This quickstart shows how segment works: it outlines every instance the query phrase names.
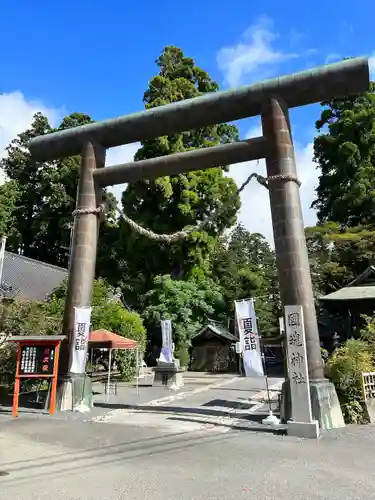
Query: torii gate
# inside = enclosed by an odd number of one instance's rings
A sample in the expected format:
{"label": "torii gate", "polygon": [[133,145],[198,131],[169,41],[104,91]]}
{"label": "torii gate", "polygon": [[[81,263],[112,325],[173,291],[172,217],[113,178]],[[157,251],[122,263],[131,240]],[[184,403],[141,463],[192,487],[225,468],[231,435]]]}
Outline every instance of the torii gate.
{"label": "torii gate", "polygon": [[[91,304],[97,247],[101,198],[101,187],[265,158],[281,299],[283,305],[302,304],[304,312],[308,364],[313,415],[324,429],[343,425],[342,416],[334,386],[324,378],[324,374],[301,207],[299,189],[288,109],[328,100],[332,98],[362,93],[369,89],[369,67],[367,58],[355,58],[228,91],[214,93],[150,109],[137,113],[40,136],[30,141],[30,152],[37,161],[46,161],[81,154],[82,160],[75,215],[75,226],[63,329],[68,339],[61,356],[61,375],[77,388],[72,394],[79,392],[83,379],[69,373],[69,360],[74,344],[74,306],[87,306]],[[104,168],[106,149],[156,137],[240,119],[261,115],[263,136],[239,142],[147,160]]]}

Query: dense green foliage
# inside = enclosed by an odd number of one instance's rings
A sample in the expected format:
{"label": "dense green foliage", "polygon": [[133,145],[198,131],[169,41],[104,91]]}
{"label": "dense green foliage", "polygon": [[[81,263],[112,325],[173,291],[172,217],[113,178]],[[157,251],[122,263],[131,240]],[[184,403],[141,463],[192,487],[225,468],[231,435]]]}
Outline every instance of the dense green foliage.
{"label": "dense green foliage", "polygon": [[[215,168],[129,184],[121,197],[125,213],[141,225],[158,233],[171,233],[186,228],[196,228],[185,241],[166,245],[141,236],[111,214],[101,226],[97,264],[97,279],[94,286],[92,328],[104,328],[139,341],[142,348],[150,350],[161,343],[160,319],[172,318],[176,355],[187,365],[191,337],[211,319],[221,321],[226,327],[234,317],[234,300],[254,296],[262,335],[276,335],[281,308],[274,253],[262,235],[248,232],[236,219],[240,203],[235,182],[228,175],[228,165]],[[375,101],[373,85],[369,92],[357,97],[341,98],[322,103],[323,110],[316,124],[318,135],[314,142],[314,156],[320,172],[314,205],[318,214],[318,226],[306,230],[315,295],[326,294],[339,289],[375,263],[375,192],[373,182],[375,171]],[[32,159],[28,150],[28,139],[54,130],[46,118],[38,112],[30,128],[13,140],[0,164],[8,180],[0,189],[0,234],[7,234],[7,249],[54,265],[67,266],[80,157],[76,157],[39,164]],[[177,47],[169,46],[164,49],[156,62],[157,72],[151,79],[142,99],[147,109],[217,91],[219,85]],[[335,382],[347,421],[361,421],[363,416],[358,383],[360,371],[373,367],[373,318],[368,318],[361,339],[346,342],[327,359],[327,373]],[[2,315],[2,332],[52,334],[60,331],[66,284],[63,284],[46,303],[32,303],[16,300]],[[239,133],[234,125],[222,124],[144,141],[135,156],[135,160],[147,159],[239,140]],[[80,112],[63,118],[57,130],[91,122],[92,118]],[[134,365],[129,356],[123,354],[117,359],[125,379],[133,374]],[[321,314],[332,331],[337,328],[327,319],[331,313],[317,300]],[[1,350],[1,366],[13,360],[11,348]],[[135,312],[131,312],[116,299],[115,287],[120,289],[124,300]],[[217,215],[209,224],[201,225],[213,213]]]}
{"label": "dense green foliage", "polygon": [[[122,197],[122,203],[127,214],[143,226],[160,233],[171,233],[184,228],[198,227],[186,240],[171,245],[161,244],[139,235],[111,214],[101,226],[97,264],[97,276],[105,278],[111,286],[120,288],[125,303],[140,313],[147,328],[148,347],[161,344],[160,318],[172,318],[177,354],[185,359],[191,337],[211,318],[227,324],[234,316],[234,299],[255,296],[263,334],[270,335],[276,331],[279,305],[274,256],[263,236],[250,233],[239,225],[226,237],[224,233],[235,225],[240,199],[236,192],[237,186],[228,174],[228,166],[223,167],[160,178],[154,181],[144,181],[128,185]],[[55,131],[43,114],[37,113],[29,129],[15,138],[8,147],[7,156],[0,162],[8,181],[0,188],[0,231],[8,236],[7,249],[55,265],[67,267],[80,158],[74,157],[41,164],[33,160],[28,150],[29,138]],[[171,46],[165,48],[156,62],[158,72],[150,81],[143,99],[146,109],[217,91],[219,85],[178,48]],[[221,124],[143,142],[134,160],[167,155],[239,140],[238,130],[234,125]],[[92,328],[103,327],[139,341],[146,348],[144,328],[138,315],[130,313],[108,297],[108,285],[100,280],[94,286]],[[54,317],[58,325],[61,317],[66,289],[64,284],[45,305],[34,304],[35,322],[43,321],[44,307],[48,309],[45,317]],[[93,121],[89,116],[78,112],[63,118],[57,129],[63,129]],[[26,333],[30,328],[25,309],[20,308],[20,326]],[[212,214],[216,215],[209,223],[201,224]],[[43,326],[32,325],[42,331]],[[56,326],[45,323],[46,328]]]}
{"label": "dense green foliage", "polygon": [[359,226],[346,228],[346,230],[342,230],[337,223],[330,222],[314,227],[306,228],[306,236],[309,253],[312,276],[317,293],[327,294],[339,289],[351,281],[360,274],[366,270],[369,266],[374,264],[375,248],[375,230]]}
{"label": "dense green foliage", "polygon": [[[314,287],[316,296],[328,294],[340,289],[356,278],[370,266],[375,264],[375,194],[374,185],[375,163],[375,85],[371,84],[370,91],[360,96],[337,99],[322,103],[323,109],[320,119],[315,124],[319,133],[314,142],[314,156],[320,170],[319,183],[316,192],[317,197],[312,206],[317,209],[318,223],[316,227],[306,229],[306,235]],[[360,383],[362,371],[374,371],[374,327],[372,318],[364,318],[357,315],[350,335],[345,324],[345,319],[349,305],[342,304],[341,314],[334,314],[326,303],[320,302],[320,318],[330,336],[339,331],[342,336],[354,335],[359,338],[345,341],[342,346],[336,349],[327,362],[327,374],[335,384],[346,422],[360,423],[366,420]]]}
{"label": "dense green foliage", "polygon": [[268,243],[262,235],[255,233],[250,233],[240,224],[233,229],[229,236],[220,238],[216,246],[212,261],[212,274],[215,281],[221,286],[224,303],[224,307],[221,312],[221,319],[234,318],[234,300],[252,297],[256,297],[256,310],[258,315],[262,335],[269,336],[278,332],[278,318],[280,314],[280,307],[275,260],[275,256]]}
{"label": "dense green foliage", "polygon": [[[4,305],[1,318],[2,330],[6,336],[11,335],[52,335],[61,334],[61,329],[66,291],[66,283],[63,283],[46,302],[36,302],[17,300]],[[116,297],[113,289],[102,278],[94,281],[93,302],[93,308],[91,321],[93,330],[104,329],[138,341],[140,350],[144,350],[146,342],[146,331],[139,315],[135,312],[129,312]],[[124,378],[129,378],[134,374],[135,364],[135,358],[133,354],[118,351],[116,355],[121,373]],[[8,347],[4,354],[0,348],[0,365],[2,364],[1,372],[14,372],[14,348]]]}
{"label": "dense green foliage", "polygon": [[[146,344],[146,332],[141,317],[135,312],[128,311],[117,297],[114,289],[104,279],[98,278],[94,283],[92,306],[93,306],[91,320],[92,326],[92,330],[103,329],[116,333],[127,338],[136,340],[139,344],[139,350],[144,351]],[[123,351],[116,351],[115,356],[122,378],[128,380],[135,374],[135,358],[134,353]],[[50,313],[57,315],[62,320],[66,291],[66,283],[63,283],[60,288],[56,290],[48,302],[48,306]]]}
{"label": "dense green foliage", "polygon": [[222,306],[223,299],[220,288],[209,278],[198,280],[173,280],[169,275],[155,277],[154,288],[144,295],[143,299],[144,304],[143,316],[149,331],[156,329],[157,335],[160,336],[160,319],[172,319],[174,334],[174,339],[177,344],[184,343],[188,341],[194,333],[198,332],[204,325],[208,318],[215,316],[215,312]]}
{"label": "dense green foliage", "polygon": [[367,421],[367,417],[364,406],[361,385],[361,373],[375,371],[374,360],[369,344],[363,340],[357,339],[346,340],[345,344],[335,350],[326,365],[326,371],[327,375],[335,385],[343,413],[344,418],[347,423],[363,423]]}
{"label": "dense green foliage", "polygon": [[[236,193],[236,186],[232,179],[224,175],[228,168],[224,167],[159,178],[153,181],[142,181],[129,185],[123,195],[122,202],[127,214],[142,225],[159,233],[172,233],[181,229],[194,226],[219,209],[218,216],[201,231],[192,232],[188,240],[168,246],[142,237],[126,228],[122,228],[127,234],[123,241],[129,250],[127,262],[136,280],[144,290],[151,288],[156,276],[170,275],[175,279],[188,279],[196,273],[207,273],[209,266],[209,259],[215,244],[216,237],[234,224],[240,201]],[[185,57],[182,51],[176,47],[166,47],[156,62],[159,72],[150,82],[147,90],[144,95],[144,102],[147,109],[193,97],[218,90],[218,85],[201,69],[197,67],[192,59]],[[143,142],[135,157],[136,160],[152,158],[237,140],[239,135],[236,127],[223,124],[186,132]]]}
{"label": "dense green foliage", "polygon": [[375,105],[374,84],[371,84],[370,92],[358,96],[332,100],[323,104],[324,109],[316,125],[318,132],[327,131],[318,136],[314,142],[315,159],[321,170],[317,191],[317,198],[313,203],[313,207],[317,208],[319,222],[334,221],[343,226],[374,225],[375,221],[375,193],[373,180],[375,173]]}
{"label": "dense green foliage", "polygon": [[[8,156],[1,160],[0,165],[9,180],[2,188],[0,200],[4,197],[4,204],[0,204],[0,225],[5,228],[8,237],[7,246],[10,251],[21,249],[24,255],[54,264],[66,266],[70,237],[70,229],[69,225],[72,221],[71,214],[74,208],[79,162],[79,157],[40,164],[32,159],[27,147],[28,141],[33,137],[53,131],[47,118],[38,113],[29,129],[14,139],[7,149]],[[92,120],[86,115],[76,113],[63,120],[59,128],[65,128],[74,124],[84,124]],[[8,214],[11,208],[13,217]],[[7,199],[11,199],[10,205]]]}
{"label": "dense green foliage", "polygon": [[[62,119],[61,123],[57,129],[53,129],[46,118],[40,113],[36,113],[30,128],[16,137],[7,148],[7,156],[0,160],[0,166],[7,178],[7,182],[0,187],[0,226],[1,234],[7,234],[7,250],[16,252],[21,251],[25,256],[55,265],[66,267],[68,262],[71,233],[73,220],[72,213],[75,207],[77,183],[80,160],[79,156],[69,158],[41,164],[33,160],[28,149],[28,143],[31,138],[51,132],[92,122],[89,116],[79,113],[74,113]],[[106,255],[107,251],[103,246],[108,229],[104,227],[104,233],[101,239],[101,249]],[[111,225],[110,221],[103,226]]]}

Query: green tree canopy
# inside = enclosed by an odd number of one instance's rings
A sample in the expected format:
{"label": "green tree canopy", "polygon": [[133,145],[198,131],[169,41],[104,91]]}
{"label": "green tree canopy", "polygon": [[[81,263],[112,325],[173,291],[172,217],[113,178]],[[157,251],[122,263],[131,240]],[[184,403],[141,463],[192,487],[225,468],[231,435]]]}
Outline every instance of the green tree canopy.
{"label": "green tree canopy", "polygon": [[336,223],[331,222],[315,227],[306,228],[306,237],[314,286],[316,295],[330,293],[343,287],[367,269],[369,266],[374,265],[375,249],[375,232],[364,227],[360,226],[348,228],[344,230]]}
{"label": "green tree canopy", "polygon": [[375,86],[372,82],[369,92],[356,97],[349,97],[337,99],[322,103],[323,109],[321,117],[316,123],[317,132],[323,132],[315,138],[314,145],[314,158],[320,169],[319,183],[316,191],[317,197],[311,206],[317,209],[319,223],[334,221],[344,226],[375,225],[375,191],[374,187],[375,167]]}
{"label": "green tree canopy", "polygon": [[210,278],[191,280],[174,280],[168,275],[164,276],[157,276],[154,281],[154,287],[143,296],[143,316],[149,333],[153,334],[153,340],[156,344],[160,344],[161,340],[160,319],[171,319],[174,334],[173,338],[177,345],[189,342],[193,334],[197,333],[204,325],[207,320],[215,315],[215,313],[222,305],[223,300],[220,288]]}
{"label": "green tree canopy", "polygon": [[[17,136],[7,148],[7,156],[0,160],[0,165],[7,178],[7,182],[0,187],[0,234],[8,236],[7,249],[14,252],[21,251],[24,256],[63,267],[67,267],[73,221],[72,213],[75,207],[80,157],[78,156],[42,163],[34,161],[30,154],[28,147],[29,140],[36,136],[92,122],[90,116],[80,113],[74,113],[63,118],[57,129],[53,129],[45,116],[37,112],[29,129]],[[100,274],[100,264],[112,268],[111,254],[108,248],[108,243],[114,240],[114,233],[118,234],[118,227],[111,212],[101,227],[98,261]],[[110,192],[106,195],[113,198]],[[101,257],[105,254],[105,260]]]}
{"label": "green tree canopy", "polygon": [[[214,246],[215,238],[234,223],[240,200],[236,193],[236,186],[232,179],[224,175],[227,168],[224,164],[222,168],[218,168],[159,178],[153,181],[142,181],[128,185],[123,195],[122,202],[126,213],[142,225],[159,233],[171,233],[184,228],[194,226],[217,210],[221,209],[216,219],[202,231],[193,232],[186,241],[170,245],[161,245],[138,235],[125,227],[127,252],[135,280],[141,287],[150,288],[156,275],[170,274],[177,279],[191,275],[195,268],[203,268],[208,266],[208,258]],[[195,65],[193,59],[184,56],[183,52],[176,47],[171,46],[165,48],[156,62],[159,74],[152,78],[144,96],[145,108],[150,108],[217,91],[218,86],[207,73]],[[223,124],[166,136],[144,142],[134,158],[137,160],[157,157],[198,148],[209,147],[221,143],[238,140],[238,132],[235,126]]]}
{"label": "green tree canopy", "polygon": [[[117,295],[116,290],[108,284],[106,280],[99,278],[94,281],[92,304],[93,307],[91,321],[93,330],[100,329],[105,329],[131,339],[137,340],[142,351],[145,347],[146,331],[144,327],[140,316],[135,312],[127,310],[121,302]],[[56,315],[62,319],[63,315],[67,286],[65,281],[59,288],[55,290],[47,304],[48,310],[50,315]]]}
{"label": "green tree canopy", "polygon": [[240,224],[233,229],[229,236],[221,238],[216,245],[213,261],[212,275],[222,290],[225,304],[221,313],[221,319],[234,318],[234,301],[243,298],[256,297],[256,310],[263,336],[278,332],[278,318],[280,314],[280,308],[276,267],[275,262],[275,256],[268,243],[262,235],[257,233],[251,233]]}
{"label": "green tree canopy", "polygon": [[[74,157],[41,164],[33,160],[28,149],[28,143],[31,138],[54,131],[47,118],[40,113],[37,113],[30,128],[16,137],[7,148],[7,156],[0,161],[0,166],[6,175],[8,181],[2,188],[0,195],[0,225],[8,237],[7,246],[10,251],[20,251],[26,256],[57,265],[66,266],[70,242],[70,230],[75,203],[80,157]],[[66,128],[70,126],[92,122],[91,118],[83,114],[75,113],[63,119],[59,129]],[[2,198],[9,194],[11,203],[7,205],[7,200]]]}

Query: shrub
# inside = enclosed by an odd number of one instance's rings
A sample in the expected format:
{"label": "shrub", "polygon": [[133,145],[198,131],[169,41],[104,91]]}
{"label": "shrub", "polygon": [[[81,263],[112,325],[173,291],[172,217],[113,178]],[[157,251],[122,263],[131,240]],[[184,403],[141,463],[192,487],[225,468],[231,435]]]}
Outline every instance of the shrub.
{"label": "shrub", "polygon": [[174,354],[175,357],[179,359],[181,368],[182,367],[188,367],[190,361],[189,346],[187,343],[182,343],[178,345]]}
{"label": "shrub", "polygon": [[[102,328],[118,334],[126,338],[132,339],[137,341],[139,345],[139,351],[144,351],[146,340],[146,332],[141,318],[137,313],[128,311],[119,302],[108,302],[100,307],[93,308],[92,319],[92,326],[93,330]],[[118,350],[115,354],[117,366],[120,372],[122,380],[127,381],[131,380],[135,376],[136,368],[136,354],[132,351],[124,351]]]}
{"label": "shrub", "polygon": [[363,401],[361,386],[361,372],[369,372],[375,370],[371,349],[368,343],[362,340],[351,339],[346,341],[342,346],[336,349],[327,361],[326,366],[326,374],[331,381],[335,384],[343,413],[346,423],[365,423],[367,419]]}

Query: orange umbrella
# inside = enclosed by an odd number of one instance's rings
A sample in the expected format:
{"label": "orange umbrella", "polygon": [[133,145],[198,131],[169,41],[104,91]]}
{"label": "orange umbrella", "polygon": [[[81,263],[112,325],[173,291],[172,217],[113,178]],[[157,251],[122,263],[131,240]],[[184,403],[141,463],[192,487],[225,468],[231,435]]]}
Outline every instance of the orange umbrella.
{"label": "orange umbrella", "polygon": [[137,376],[137,394],[138,392],[138,343],[134,340],[123,337],[117,334],[103,329],[100,329],[95,331],[90,332],[89,337],[89,347],[94,348],[105,348],[109,349],[109,364],[108,368],[107,389],[107,403],[109,400],[109,389],[111,374],[112,349],[125,350],[135,350],[136,354]]}

